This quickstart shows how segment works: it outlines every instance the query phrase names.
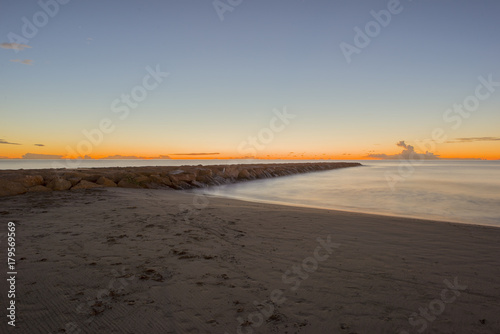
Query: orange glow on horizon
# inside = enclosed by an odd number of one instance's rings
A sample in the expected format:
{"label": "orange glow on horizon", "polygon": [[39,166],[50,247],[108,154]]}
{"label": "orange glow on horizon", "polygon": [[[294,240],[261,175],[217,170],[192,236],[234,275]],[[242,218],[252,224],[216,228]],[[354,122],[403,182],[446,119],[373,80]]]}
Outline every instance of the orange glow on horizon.
{"label": "orange glow on horizon", "polygon": [[[119,146],[113,145],[103,145],[93,148],[88,156],[92,159],[105,159],[111,157],[126,159],[202,160],[242,160],[248,158],[239,153],[234,151],[211,149],[192,150],[188,148],[158,147],[151,146],[145,149],[141,146],[127,147],[122,142]],[[378,158],[370,157],[369,154],[384,154],[391,156],[400,154],[403,148],[390,143],[386,145],[375,146],[375,149],[368,150],[361,144],[347,148],[328,152],[323,151],[321,146],[307,151],[305,147],[294,149],[264,150],[258,152],[254,159],[260,160],[384,160]],[[500,141],[483,141],[481,142],[462,142],[442,144],[429,148],[442,159],[471,159],[500,160]],[[68,150],[68,145],[53,142],[46,146],[11,145],[5,144],[0,146],[0,159],[17,159],[42,158],[55,159],[59,157],[63,159],[84,159],[83,153],[79,156],[75,149]],[[423,153],[421,148],[416,145],[416,153]],[[198,152],[183,154],[177,152]]]}
{"label": "orange glow on horizon", "polygon": [[[118,159],[119,155],[125,159],[164,160],[246,160],[244,159],[253,160],[245,157],[234,154],[220,154],[194,155],[190,154],[182,155],[178,154],[172,155],[164,154],[152,155],[132,154],[117,153],[113,154],[109,154],[91,155],[90,158],[97,160],[111,160]],[[257,156],[252,159],[259,160],[388,160],[384,159],[370,157],[366,154],[274,154]],[[500,160],[500,154],[496,152],[483,152],[483,154],[473,150],[463,150],[455,153],[455,149],[448,152],[439,153],[440,159],[467,159],[490,160]],[[5,154],[3,151],[0,155],[0,159],[28,159],[23,157],[26,154]],[[49,151],[42,154],[47,155],[61,156],[61,159],[83,159],[83,157],[69,156],[62,155],[58,152]],[[400,152],[389,153],[396,154]],[[116,156],[116,158],[108,158]],[[170,158],[165,158],[166,155]]]}

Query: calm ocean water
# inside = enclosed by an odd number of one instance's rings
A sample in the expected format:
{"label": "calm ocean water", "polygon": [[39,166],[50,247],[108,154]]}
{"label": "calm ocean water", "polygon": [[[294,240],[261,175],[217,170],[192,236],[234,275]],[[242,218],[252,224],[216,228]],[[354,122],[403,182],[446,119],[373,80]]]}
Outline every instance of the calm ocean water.
{"label": "calm ocean water", "polygon": [[206,194],[263,202],[315,207],[358,212],[439,220],[484,225],[500,226],[500,161],[426,161],[413,166],[397,161],[360,161],[364,166],[278,178],[224,186],[209,189]]}
{"label": "calm ocean water", "polygon": [[[429,219],[485,225],[500,226],[500,161],[432,161],[418,162],[413,164],[397,161],[359,161],[365,166],[248,182],[206,189],[202,191],[211,195],[262,202],[315,207],[349,211]],[[93,167],[158,166],[173,166],[207,164],[262,163],[282,163],[288,161],[248,160],[80,160],[78,166],[65,165],[62,160],[0,160],[0,169],[23,169],[74,167],[88,168]]]}

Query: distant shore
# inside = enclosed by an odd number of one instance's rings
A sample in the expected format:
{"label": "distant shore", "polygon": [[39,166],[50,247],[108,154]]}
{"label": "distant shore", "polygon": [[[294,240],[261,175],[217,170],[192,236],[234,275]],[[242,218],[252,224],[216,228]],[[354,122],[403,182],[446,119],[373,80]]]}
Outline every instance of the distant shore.
{"label": "distant shore", "polygon": [[0,170],[0,196],[16,195],[31,192],[45,192],[65,190],[75,190],[108,187],[160,189],[190,189],[260,179],[342,168],[361,166],[361,163],[333,162],[318,162],[316,163],[289,163],[220,165],[133,167],[91,168],[63,169]]}
{"label": "distant shore", "polygon": [[[500,229],[496,228],[326,210],[254,203],[176,191],[114,188],[95,188],[91,191],[55,191],[47,194],[37,193],[2,198],[2,221],[16,223],[17,260],[16,305],[16,332],[23,333],[296,333],[500,333],[498,278],[500,274]],[[0,322],[0,332],[7,332],[7,320]],[[8,291],[3,278],[2,289]]]}

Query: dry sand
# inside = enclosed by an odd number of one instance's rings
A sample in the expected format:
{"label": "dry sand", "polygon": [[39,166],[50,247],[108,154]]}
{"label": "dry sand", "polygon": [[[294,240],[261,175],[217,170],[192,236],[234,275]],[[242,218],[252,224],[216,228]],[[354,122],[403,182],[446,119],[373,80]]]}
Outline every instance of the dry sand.
{"label": "dry sand", "polygon": [[270,205],[195,195],[179,191],[107,188],[90,190],[27,194],[0,199],[0,245],[2,258],[6,260],[7,222],[15,221],[17,247],[16,328],[7,325],[6,278],[0,284],[3,312],[0,333],[315,333],[500,333],[500,229],[495,228],[304,208]]}

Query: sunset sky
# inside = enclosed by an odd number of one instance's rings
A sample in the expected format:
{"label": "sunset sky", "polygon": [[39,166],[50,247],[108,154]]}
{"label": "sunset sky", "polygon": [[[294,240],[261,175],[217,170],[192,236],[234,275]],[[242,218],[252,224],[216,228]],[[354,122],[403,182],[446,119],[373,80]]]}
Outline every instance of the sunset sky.
{"label": "sunset sky", "polygon": [[397,159],[416,152],[430,158],[467,158],[500,159],[500,1],[385,1],[321,0],[271,1],[267,0],[175,1],[105,1],[49,0],[33,1],[3,0],[0,5],[0,158],[137,157],[186,159],[205,158],[364,159]]}

